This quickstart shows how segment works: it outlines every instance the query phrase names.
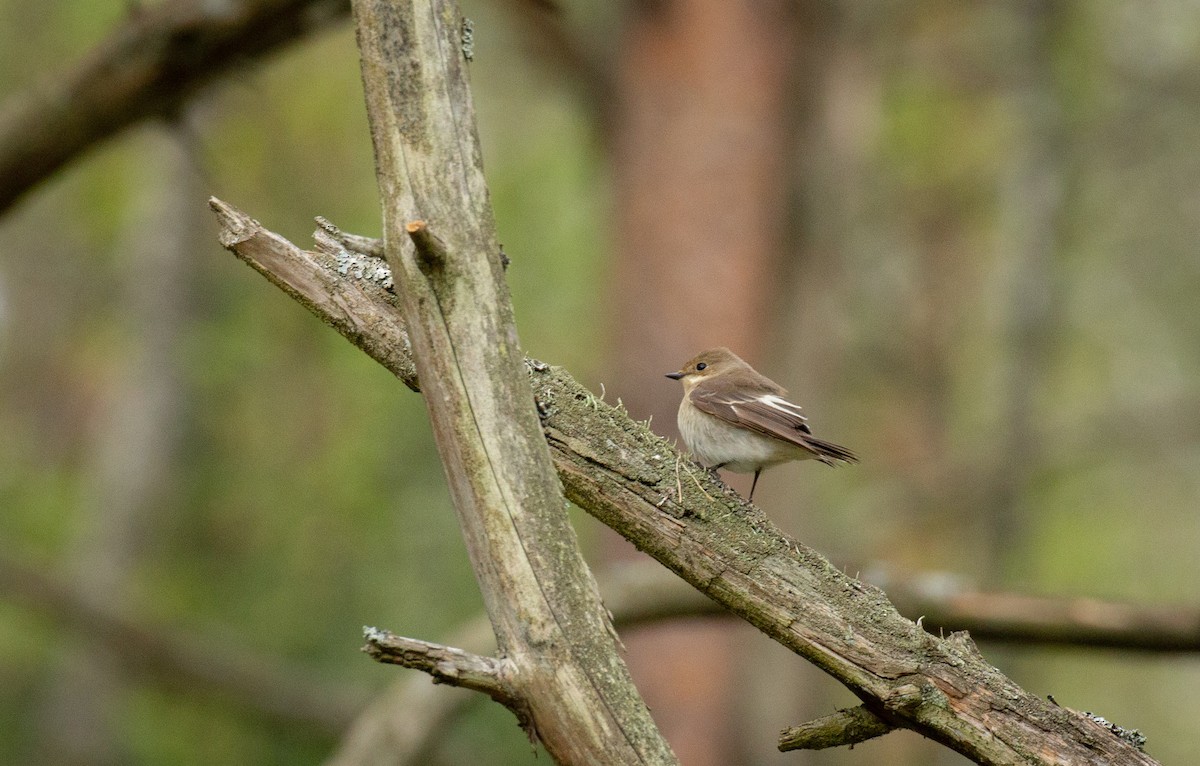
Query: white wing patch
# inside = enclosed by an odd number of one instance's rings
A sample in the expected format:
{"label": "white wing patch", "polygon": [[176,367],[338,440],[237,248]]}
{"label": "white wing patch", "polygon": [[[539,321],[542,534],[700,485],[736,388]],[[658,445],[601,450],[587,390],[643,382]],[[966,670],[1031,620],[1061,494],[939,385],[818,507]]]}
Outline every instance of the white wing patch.
{"label": "white wing patch", "polygon": [[808,420],[802,413],[802,407],[775,395],[766,395],[758,398],[758,401],[768,406],[782,411],[793,417],[798,418],[803,421]]}

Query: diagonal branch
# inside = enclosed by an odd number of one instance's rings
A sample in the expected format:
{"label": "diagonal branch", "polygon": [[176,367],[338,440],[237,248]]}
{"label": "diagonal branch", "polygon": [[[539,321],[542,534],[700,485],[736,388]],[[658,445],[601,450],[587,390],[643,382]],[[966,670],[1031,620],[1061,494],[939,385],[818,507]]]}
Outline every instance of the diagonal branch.
{"label": "diagonal branch", "polygon": [[[168,0],[162,3],[137,5],[122,24],[75,65],[0,103],[0,214],[52,174],[111,137],[145,119],[172,116],[193,96],[211,83],[312,34],[332,27],[349,15],[349,0],[228,0],[219,4],[206,0]],[[544,63],[569,72],[587,87],[590,105],[599,112],[605,125],[612,86],[606,68],[595,53],[585,49],[581,37],[571,33],[561,11],[552,3],[535,0],[509,0],[506,4],[525,28],[526,36]]]}
{"label": "diagonal branch", "polygon": [[[879,574],[869,571],[863,577],[885,589],[904,615],[925,616],[921,623],[928,632],[966,628],[997,641],[1029,644],[1056,643],[1071,646],[1130,647],[1138,624],[1150,625],[1147,644],[1133,647],[1148,651],[1168,651],[1167,647],[1200,646],[1200,615],[1194,607],[1154,607],[1103,601],[1104,612],[1121,615],[1104,634],[1099,625],[1076,624],[1088,616],[1074,608],[1075,599],[1037,599],[1044,607],[1064,616],[1061,624],[1049,625],[1044,621],[995,620],[991,615],[1002,610],[1015,594],[982,593],[963,588],[971,597],[964,603],[946,583],[952,579],[943,572],[882,582]],[[421,763],[434,736],[448,727],[450,719],[476,698],[434,692],[417,676],[378,697],[356,721],[328,765],[346,766],[380,762],[376,754],[388,753],[388,763]],[[650,621],[695,617],[732,616],[726,609],[652,561],[629,562],[597,574],[602,594],[618,629]],[[829,717],[788,729],[780,739],[790,749],[845,745],[860,741],[856,733],[877,729],[881,734],[894,728],[861,706],[845,717]],[[453,644],[479,653],[493,650],[488,620],[482,615],[454,634]],[[1088,644],[1068,643],[1077,631],[1092,630]],[[987,606],[992,598],[999,606]]]}
{"label": "diagonal branch", "polygon": [[[1156,762],[1092,720],[1078,717],[1020,688],[982,658],[964,633],[940,640],[898,613],[881,590],[845,575],[817,553],[778,531],[760,511],[676,452],[675,448],[621,411],[598,400],[561,369],[531,363],[530,374],[543,428],[568,498],[625,537],[707,595],[848,686],[871,712],[889,723],[913,729],[983,764],[1029,763],[1152,764]],[[369,281],[341,286],[344,312],[354,315],[360,300],[377,318],[366,330],[370,335],[401,334],[405,325],[382,287]],[[214,199],[211,203],[224,225],[241,231],[231,249],[256,266],[259,246],[280,247],[278,239],[240,212]],[[337,274],[312,275],[291,287],[307,295],[310,307],[322,302],[308,292],[337,279]],[[408,382],[415,384],[402,365],[391,366],[401,355],[375,357]],[[334,262],[334,253],[304,254],[307,263]],[[379,348],[379,344],[358,339],[361,349]]]}
{"label": "diagonal branch", "polygon": [[138,9],[74,67],[0,104],[0,213],[29,189],[74,158],[132,124],[149,117],[170,116],[203,86],[328,24],[331,18],[347,14],[348,0],[230,0],[216,4],[208,0],[173,0]]}
{"label": "diagonal branch", "polygon": [[327,736],[342,732],[352,721],[370,692],[366,687],[322,681],[280,659],[218,638],[134,618],[105,600],[99,600],[48,574],[45,567],[24,561],[0,549],[0,589],[6,603],[18,603],[50,617],[60,624],[62,633],[73,632],[107,649],[119,662],[121,668],[135,678],[186,691],[191,698],[200,695],[222,700],[263,718]]}

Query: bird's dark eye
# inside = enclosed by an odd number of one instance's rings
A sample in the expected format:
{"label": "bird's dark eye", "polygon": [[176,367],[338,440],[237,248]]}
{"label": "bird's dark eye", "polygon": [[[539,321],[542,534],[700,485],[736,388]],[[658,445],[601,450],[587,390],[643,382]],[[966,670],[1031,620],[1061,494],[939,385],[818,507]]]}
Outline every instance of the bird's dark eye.
{"label": "bird's dark eye", "polygon": [[707,368],[707,364],[703,362],[696,364],[696,367],[697,371],[701,371]]}

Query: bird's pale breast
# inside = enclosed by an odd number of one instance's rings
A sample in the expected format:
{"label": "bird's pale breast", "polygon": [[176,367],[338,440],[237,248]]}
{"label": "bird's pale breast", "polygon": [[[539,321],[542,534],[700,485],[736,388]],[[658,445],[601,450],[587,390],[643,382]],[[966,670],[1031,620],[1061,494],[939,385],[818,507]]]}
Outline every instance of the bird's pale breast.
{"label": "bird's pale breast", "polygon": [[689,450],[698,461],[708,467],[722,466],[728,470],[741,473],[750,473],[772,465],[788,461],[813,457],[813,453],[786,442],[733,425],[696,408],[685,394],[678,412],[678,424],[681,435]]}

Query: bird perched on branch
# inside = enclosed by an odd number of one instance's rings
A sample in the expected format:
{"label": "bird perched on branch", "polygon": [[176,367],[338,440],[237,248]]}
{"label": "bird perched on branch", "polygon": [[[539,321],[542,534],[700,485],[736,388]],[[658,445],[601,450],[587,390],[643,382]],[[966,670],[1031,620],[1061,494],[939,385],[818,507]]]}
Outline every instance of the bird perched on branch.
{"label": "bird perched on branch", "polygon": [[792,460],[815,459],[833,467],[837,462],[856,463],[858,458],[848,449],[814,437],[799,406],[787,400],[786,390],[758,372],[727,348],[715,348],[697,355],[678,371],[665,376],[683,382],[684,394],[678,412],[678,425],[682,438],[695,458],[706,467],[754,474],[750,495],[751,501],[760,474],[765,468]]}

